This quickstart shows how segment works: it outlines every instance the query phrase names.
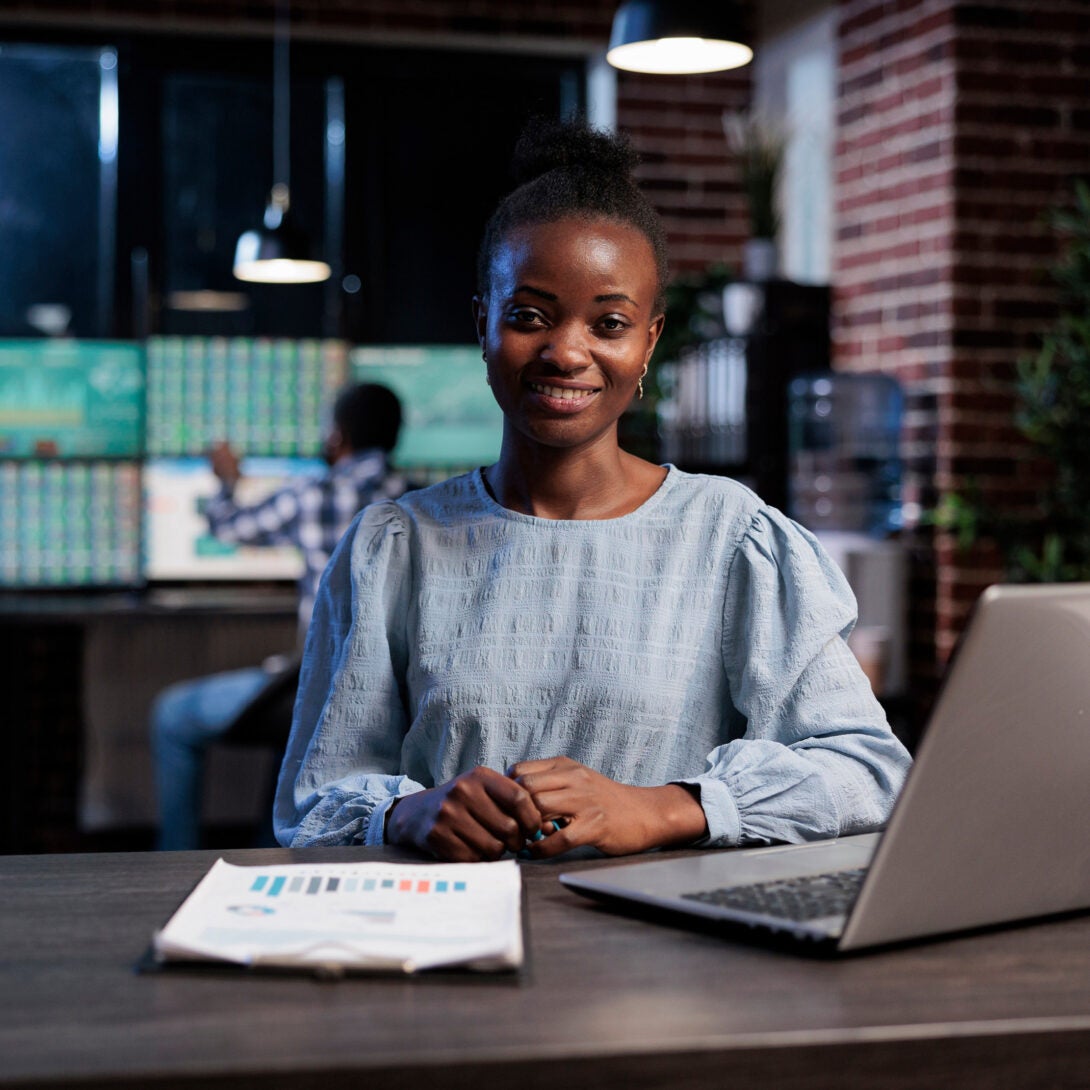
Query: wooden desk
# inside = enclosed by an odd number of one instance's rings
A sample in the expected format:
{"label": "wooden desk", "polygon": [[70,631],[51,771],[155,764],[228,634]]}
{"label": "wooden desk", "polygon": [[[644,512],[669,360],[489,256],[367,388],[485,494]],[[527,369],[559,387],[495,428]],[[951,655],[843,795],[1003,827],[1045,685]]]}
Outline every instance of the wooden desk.
{"label": "wooden desk", "polygon": [[[867,1090],[1041,1088],[1065,1090],[1090,1086],[1090,916],[835,961],[817,961],[609,913],[559,886],[557,865],[525,864],[529,965],[521,977],[314,980],[226,971],[135,974],[132,969],[150,938],[215,858],[215,852],[8,857],[0,861],[0,1087],[247,1087],[333,1090],[338,1087],[596,1090],[606,1087],[730,1088]],[[301,854],[274,849],[224,853],[234,863],[289,862]],[[377,854],[366,850],[339,849],[305,853],[308,859],[336,860]]]}

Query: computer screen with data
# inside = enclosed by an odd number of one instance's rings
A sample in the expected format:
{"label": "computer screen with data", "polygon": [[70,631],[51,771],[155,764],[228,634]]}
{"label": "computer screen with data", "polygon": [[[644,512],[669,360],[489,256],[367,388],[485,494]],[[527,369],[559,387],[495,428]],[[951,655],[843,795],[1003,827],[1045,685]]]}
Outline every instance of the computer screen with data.
{"label": "computer screen with data", "polygon": [[0,341],[0,457],[38,459],[138,458],[143,452],[145,391],[144,352],[142,344],[53,338],[49,339]]}
{"label": "computer screen with data", "polygon": [[[299,549],[289,545],[237,545],[219,540],[212,534],[203,512],[206,502],[218,492],[219,484],[205,457],[149,459],[144,465],[145,549],[145,573],[149,581],[164,582],[212,581],[295,580],[303,573],[303,560]],[[326,467],[319,459],[252,457],[243,459],[241,467],[242,476],[234,496],[237,505],[248,506],[259,502],[277,489],[321,473]]]}
{"label": "computer screen with data", "polygon": [[348,381],[347,345],[336,340],[285,340],[262,338],[152,337],[147,346],[147,455],[173,457],[205,455],[213,444],[227,439],[239,454],[306,458],[319,456],[335,396]]}
{"label": "computer screen with data", "polygon": [[393,456],[397,466],[407,470],[465,469],[492,463],[498,458],[502,436],[503,416],[487,384],[479,347],[445,346],[370,346],[353,348],[350,354],[352,380],[381,383],[393,389],[403,404],[403,430]]}
{"label": "computer screen with data", "polygon": [[19,589],[56,588],[132,587],[142,582],[141,547],[141,472],[136,461],[51,461],[7,459],[0,464],[0,587]]}

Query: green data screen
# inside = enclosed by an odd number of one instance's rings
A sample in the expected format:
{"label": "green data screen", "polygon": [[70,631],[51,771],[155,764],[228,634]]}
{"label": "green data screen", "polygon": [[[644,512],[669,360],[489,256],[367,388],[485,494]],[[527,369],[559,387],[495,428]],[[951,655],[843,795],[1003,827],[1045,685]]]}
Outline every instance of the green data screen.
{"label": "green data screen", "polygon": [[446,466],[468,468],[491,463],[498,457],[502,435],[502,414],[485,379],[485,367],[478,347],[442,346],[406,347],[367,347],[357,347],[350,352],[352,379],[361,382],[377,382],[388,386],[400,397],[403,407],[403,429],[393,458],[397,465],[405,468]]}
{"label": "green data screen", "polygon": [[348,378],[347,348],[343,341],[281,340],[262,338],[155,337],[148,340],[147,377],[148,388],[147,453],[153,456],[204,456],[213,443],[227,440],[242,455],[314,457],[320,452],[334,398]]}
{"label": "green data screen", "polygon": [[0,341],[0,457],[43,458],[132,457],[142,454],[145,394],[143,346],[133,343],[44,340]]}

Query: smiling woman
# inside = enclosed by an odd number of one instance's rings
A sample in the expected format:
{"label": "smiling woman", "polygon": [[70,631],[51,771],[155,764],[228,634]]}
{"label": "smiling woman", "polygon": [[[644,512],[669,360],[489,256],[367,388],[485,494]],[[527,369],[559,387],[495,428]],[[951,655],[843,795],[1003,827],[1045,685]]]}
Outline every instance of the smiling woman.
{"label": "smiling woman", "polygon": [[473,311],[490,384],[506,420],[500,458],[494,465],[365,510],[330,561],[308,637],[294,724],[280,779],[274,825],[285,845],[387,842],[411,846],[447,860],[495,859],[510,849],[544,859],[580,846],[617,855],[671,845],[731,846],[742,842],[815,839],[882,827],[908,763],[845,640],[855,620],[855,604],[843,577],[810,535],[734,481],[685,473],[638,459],[618,446],[617,421],[635,395],[662,327],[666,257],[661,224],[632,179],[633,158],[626,141],[573,123],[531,128],[516,150],[523,180],[493,214],[482,242]]}
{"label": "smiling woman", "polygon": [[[492,261],[486,295],[474,298],[474,312],[492,389],[506,417],[502,458],[485,478],[505,507],[547,517],[596,518],[623,515],[648,499],[664,480],[665,470],[627,455],[617,444],[617,422],[636,393],[663,325],[663,315],[655,309],[658,287],[651,245],[636,228],[605,220],[590,222],[571,218],[514,229]],[[560,475],[574,470],[611,484],[608,493],[563,487],[570,502],[561,511],[554,508]]]}

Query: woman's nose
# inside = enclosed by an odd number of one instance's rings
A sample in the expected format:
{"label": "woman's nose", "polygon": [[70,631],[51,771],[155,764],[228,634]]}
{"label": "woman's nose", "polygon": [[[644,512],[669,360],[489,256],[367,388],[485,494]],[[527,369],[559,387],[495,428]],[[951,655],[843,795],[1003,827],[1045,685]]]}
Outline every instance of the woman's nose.
{"label": "woman's nose", "polygon": [[577,327],[575,323],[564,323],[553,328],[553,334],[540,352],[541,359],[564,371],[575,371],[588,365],[591,361],[586,332],[581,324]]}

